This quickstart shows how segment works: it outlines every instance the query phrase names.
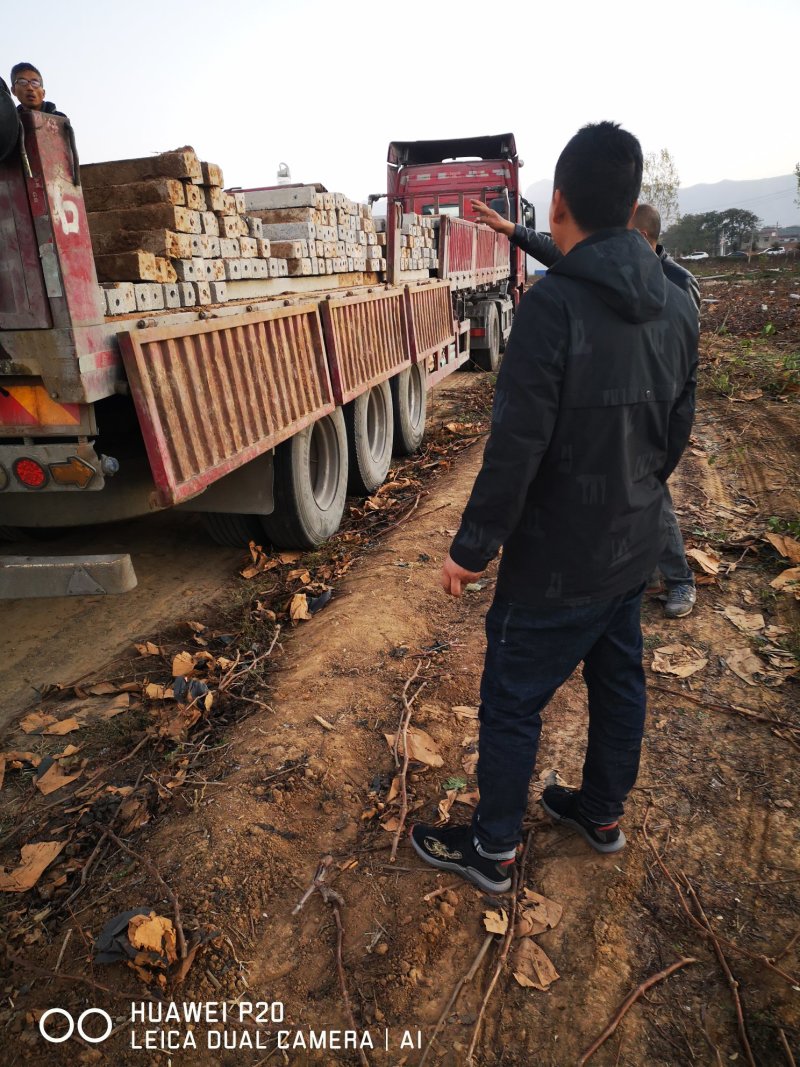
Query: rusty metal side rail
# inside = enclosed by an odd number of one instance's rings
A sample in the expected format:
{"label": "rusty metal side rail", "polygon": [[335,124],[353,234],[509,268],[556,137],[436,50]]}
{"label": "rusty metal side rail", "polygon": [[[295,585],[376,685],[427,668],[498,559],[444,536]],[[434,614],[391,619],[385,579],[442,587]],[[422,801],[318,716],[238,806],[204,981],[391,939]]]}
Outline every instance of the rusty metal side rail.
{"label": "rusty metal side rail", "polygon": [[395,289],[339,298],[330,297],[320,303],[323,326],[334,398],[337,404],[345,404],[367,389],[392,376],[410,364],[407,321],[403,289]]}
{"label": "rusty metal side rail", "polygon": [[453,316],[450,283],[442,281],[433,281],[413,286],[407,286],[405,290],[406,310],[412,361],[417,362],[424,362],[431,354],[452,343],[455,336],[455,322]]}
{"label": "rusty metal side rail", "polygon": [[439,277],[449,281],[456,290],[475,288],[500,282],[510,276],[510,248],[508,239],[483,225],[459,218],[443,216],[440,223]]}
{"label": "rusty metal side rail", "polygon": [[189,325],[144,329],[119,333],[120,346],[159,499],[164,507],[190,498],[221,477],[283,441],[313,421],[332,411],[335,406],[317,302]]}

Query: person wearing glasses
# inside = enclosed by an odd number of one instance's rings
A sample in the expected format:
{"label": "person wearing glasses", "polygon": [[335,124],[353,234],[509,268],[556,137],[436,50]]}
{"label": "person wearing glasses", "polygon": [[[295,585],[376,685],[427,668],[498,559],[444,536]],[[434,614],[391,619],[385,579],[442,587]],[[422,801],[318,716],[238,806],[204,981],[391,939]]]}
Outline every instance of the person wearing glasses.
{"label": "person wearing glasses", "polygon": [[58,110],[52,101],[45,100],[45,92],[41,73],[34,65],[28,62],[16,63],[12,68],[10,77],[12,92],[20,102],[18,106],[18,111],[28,109],[62,117],[66,117],[65,113]]}

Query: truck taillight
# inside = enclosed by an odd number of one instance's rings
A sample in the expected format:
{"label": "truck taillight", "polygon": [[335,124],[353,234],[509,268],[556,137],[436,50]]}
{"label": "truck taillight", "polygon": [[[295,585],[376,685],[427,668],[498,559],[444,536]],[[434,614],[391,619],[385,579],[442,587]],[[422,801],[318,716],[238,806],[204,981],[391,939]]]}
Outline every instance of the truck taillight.
{"label": "truck taillight", "polygon": [[45,468],[36,461],[30,458],[20,458],[14,462],[12,470],[15,476],[20,483],[27,488],[34,489],[41,489],[47,484],[48,478],[48,474]]}
{"label": "truck taillight", "polygon": [[482,337],[486,336],[486,332],[485,328],[481,327],[472,327],[470,330],[470,335],[473,337]]}

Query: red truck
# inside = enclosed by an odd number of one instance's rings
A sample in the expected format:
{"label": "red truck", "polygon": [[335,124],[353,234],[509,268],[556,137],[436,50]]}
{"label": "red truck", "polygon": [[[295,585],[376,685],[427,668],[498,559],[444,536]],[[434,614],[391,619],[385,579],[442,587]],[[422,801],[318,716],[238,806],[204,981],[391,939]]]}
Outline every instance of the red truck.
{"label": "red truck", "polygon": [[518,156],[513,133],[489,136],[390,143],[388,158],[388,201],[401,203],[404,211],[442,216],[440,238],[445,273],[454,288],[456,314],[460,320],[471,319],[471,358],[485,370],[496,370],[511,327],[513,312],[521,297],[526,279],[526,259],[524,251],[513,245],[508,248],[508,272],[498,279],[484,282],[474,277],[473,266],[481,257],[480,241],[488,240],[484,231],[468,224],[476,217],[470,202],[474,199],[483,201],[510,221],[535,229],[535,208],[521,196],[519,171],[523,164]]}
{"label": "red truck", "polygon": [[[407,274],[399,269],[404,218],[413,210],[430,213],[411,186],[422,178],[411,146],[391,145],[386,280],[377,284],[365,275],[234,283],[234,301],[203,308],[107,315],[97,279],[74,142],[65,119],[36,112],[24,112],[24,146],[0,164],[0,534],[12,540],[29,531],[105,523],[173,506],[200,513],[217,541],[245,545],[250,538],[299,547],[316,546],[338,528],[348,492],[372,492],[384,479],[394,452],[412,453],[424,438],[427,389],[470,360],[470,344],[490,333],[489,365],[494,367],[495,313],[504,331],[523,281],[524,263],[500,234],[444,211],[438,272]],[[0,557],[0,597],[122,591],[135,581],[128,557],[62,558],[32,563],[24,557]],[[435,192],[437,208],[461,185],[459,210],[473,194],[508,203],[512,218],[519,217],[518,166],[512,136],[478,140],[499,147],[497,173],[478,189],[473,166],[446,164],[452,178]]]}

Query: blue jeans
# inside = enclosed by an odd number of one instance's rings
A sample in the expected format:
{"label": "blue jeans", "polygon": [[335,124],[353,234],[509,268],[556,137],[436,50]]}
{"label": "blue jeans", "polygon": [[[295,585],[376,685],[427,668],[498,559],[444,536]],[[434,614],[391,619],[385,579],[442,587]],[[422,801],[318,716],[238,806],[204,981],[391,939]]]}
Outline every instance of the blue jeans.
{"label": "blue jeans", "polygon": [[627,594],[577,607],[532,608],[495,598],[486,618],[487,649],[481,687],[478,783],[481,797],[472,824],[481,847],[495,854],[515,848],[521,839],[530,781],[535,765],[541,728],[541,711],[581,662],[588,691],[589,726],[579,805],[585,817],[603,826],[618,819],[637,776],[645,721],[646,698],[640,613],[643,585]]}
{"label": "blue jeans", "polygon": [[669,490],[665,483],[661,522],[663,548],[657,567],[668,587],[679,584],[695,584],[694,573],[687,561],[683,540]]}

